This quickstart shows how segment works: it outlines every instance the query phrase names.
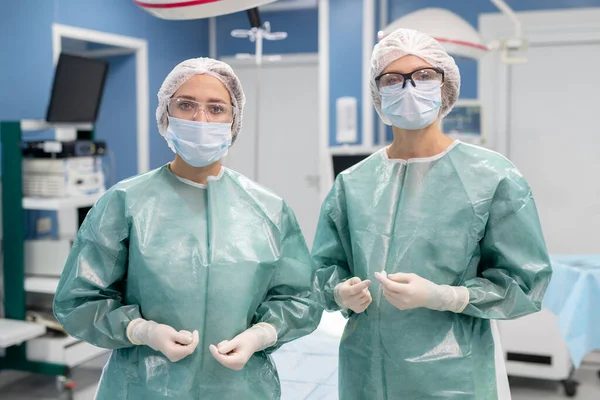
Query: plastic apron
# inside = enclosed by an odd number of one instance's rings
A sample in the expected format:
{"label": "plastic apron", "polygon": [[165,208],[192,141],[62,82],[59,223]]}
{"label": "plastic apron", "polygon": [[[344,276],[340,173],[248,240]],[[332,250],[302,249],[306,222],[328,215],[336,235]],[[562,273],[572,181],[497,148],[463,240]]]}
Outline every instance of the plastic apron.
{"label": "plastic apron", "polygon": [[[207,186],[190,185],[179,180],[165,167],[122,182],[108,191],[91,210],[79,231],[56,293],[54,308],[56,317],[71,335],[103,348],[115,349],[102,375],[97,395],[100,400],[149,400],[171,398],[180,400],[219,399],[280,399],[280,387],[275,365],[268,354],[283,344],[310,333],[318,326],[322,310],[312,296],[315,268],[293,213],[281,199],[235,172],[224,169],[219,177],[209,179]],[[194,353],[177,363],[171,363],[161,354],[146,346],[133,346],[126,337],[127,323],[140,317],[169,325],[177,330],[200,331],[200,344]],[[232,338],[257,322],[271,323],[279,333],[276,346],[254,354],[241,372],[230,370],[219,364],[209,352],[209,345]]]}
{"label": "plastic apron", "polygon": [[[503,356],[495,357],[495,346],[490,320],[515,318],[539,311],[543,295],[551,276],[551,268],[531,190],[521,175],[507,159],[493,152],[457,142],[435,157],[407,160],[389,160],[384,149],[339,175],[323,205],[312,254],[320,265],[317,275],[321,300],[329,311],[339,309],[332,295],[336,285],[354,276],[372,281],[370,289],[374,301],[364,314],[347,313],[349,317],[340,346],[339,394],[341,399],[427,399],[432,398],[481,400],[506,399],[498,396],[498,389],[506,393],[508,388],[497,385],[497,375],[503,376]],[[387,302],[373,273],[380,271],[414,273],[438,284],[465,286],[469,289],[470,301],[463,313],[440,312],[422,308],[401,311]]]}

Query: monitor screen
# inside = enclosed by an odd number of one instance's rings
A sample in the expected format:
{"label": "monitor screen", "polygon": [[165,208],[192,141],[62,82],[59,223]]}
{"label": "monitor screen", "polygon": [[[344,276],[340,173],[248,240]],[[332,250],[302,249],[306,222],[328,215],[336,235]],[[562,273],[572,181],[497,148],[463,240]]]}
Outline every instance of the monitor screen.
{"label": "monitor screen", "polygon": [[332,156],[334,175],[334,180],[342,172],[369,157],[372,154],[354,154],[350,155],[334,155]]}
{"label": "monitor screen", "polygon": [[108,66],[106,61],[62,53],[57,64],[46,121],[57,123],[92,123],[96,121],[104,88]]}
{"label": "monitor screen", "polygon": [[481,105],[474,101],[458,101],[451,111],[442,121],[442,129],[445,134],[450,135],[459,135],[482,136],[482,130]]}

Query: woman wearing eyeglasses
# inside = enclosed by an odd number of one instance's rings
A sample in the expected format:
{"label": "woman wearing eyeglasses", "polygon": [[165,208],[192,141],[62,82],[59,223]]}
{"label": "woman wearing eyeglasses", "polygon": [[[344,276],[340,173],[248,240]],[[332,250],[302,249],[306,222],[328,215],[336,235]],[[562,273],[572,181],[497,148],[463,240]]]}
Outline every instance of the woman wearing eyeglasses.
{"label": "woman wearing eyeglasses", "polygon": [[275,366],[268,354],[284,344],[312,332],[318,325],[322,310],[312,295],[315,267],[293,213],[281,199],[243,176],[222,166],[221,159],[240,133],[245,97],[239,80],[227,63],[199,57],[181,63],[168,75],[158,93],[157,121],[159,130],[175,154],[174,161],[158,169],[121,182],[111,189],[97,202],[81,226],[64,270],[54,301],[54,313],[69,334],[98,346],[115,350],[104,370],[97,394],[98,399],[120,400],[131,399],[279,399],[281,391]]}
{"label": "woman wearing eyeglasses", "polygon": [[394,136],[392,144],[339,175],[323,205],[312,253],[320,267],[317,275],[322,304],[330,311],[344,310],[349,317],[340,347],[339,391],[341,399],[439,399],[504,400],[510,398],[507,379],[495,329],[490,320],[516,318],[539,311],[544,293],[551,276],[551,268],[531,190],[523,177],[511,162],[495,152],[453,140],[440,131],[439,121],[450,112],[458,96],[460,84],[459,69],[437,40],[416,31],[401,29],[392,33],[374,47],[371,66],[371,91],[375,108],[384,122],[392,126]]}

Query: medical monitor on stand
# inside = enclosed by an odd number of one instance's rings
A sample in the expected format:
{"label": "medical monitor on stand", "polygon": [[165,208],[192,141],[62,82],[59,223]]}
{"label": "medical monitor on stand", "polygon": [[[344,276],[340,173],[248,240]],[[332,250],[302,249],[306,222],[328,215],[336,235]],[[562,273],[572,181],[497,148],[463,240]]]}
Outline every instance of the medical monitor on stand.
{"label": "medical monitor on stand", "polygon": [[92,123],[96,122],[104,89],[108,68],[108,62],[100,60],[62,53],[59,58],[55,73],[49,105],[47,110],[46,121],[53,124],[62,123],[66,124],[73,123]]}
{"label": "medical monitor on stand", "polygon": [[362,153],[358,154],[333,154],[332,159],[334,175],[334,180],[341,173],[351,167],[367,158],[372,155],[369,153]]}

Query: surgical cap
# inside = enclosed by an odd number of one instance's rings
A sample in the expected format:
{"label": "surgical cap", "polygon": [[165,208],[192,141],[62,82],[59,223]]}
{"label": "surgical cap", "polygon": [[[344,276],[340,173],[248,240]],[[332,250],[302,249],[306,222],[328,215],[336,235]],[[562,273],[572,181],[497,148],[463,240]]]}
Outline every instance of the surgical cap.
{"label": "surgical cap", "polygon": [[165,136],[168,125],[168,116],[167,107],[169,100],[180,87],[189,79],[194,76],[205,74],[212,76],[220,80],[228,90],[230,95],[233,107],[235,108],[232,126],[232,142],[234,142],[242,127],[242,122],[243,110],[246,100],[240,81],[230,66],[223,62],[209,58],[193,58],[182,62],[175,67],[169,74],[164,81],[158,93],[158,106],[156,112],[156,118],[160,134]]}
{"label": "surgical cap", "polygon": [[391,121],[382,114],[381,97],[375,79],[388,66],[396,60],[406,55],[414,55],[424,60],[433,66],[442,69],[444,73],[444,83],[442,87],[442,103],[440,113],[441,118],[445,117],[452,109],[458,97],[460,88],[460,75],[459,70],[453,58],[447,53],[439,42],[424,33],[408,29],[397,29],[380,41],[374,48],[371,59],[370,86],[373,103],[384,124],[391,125]]}

